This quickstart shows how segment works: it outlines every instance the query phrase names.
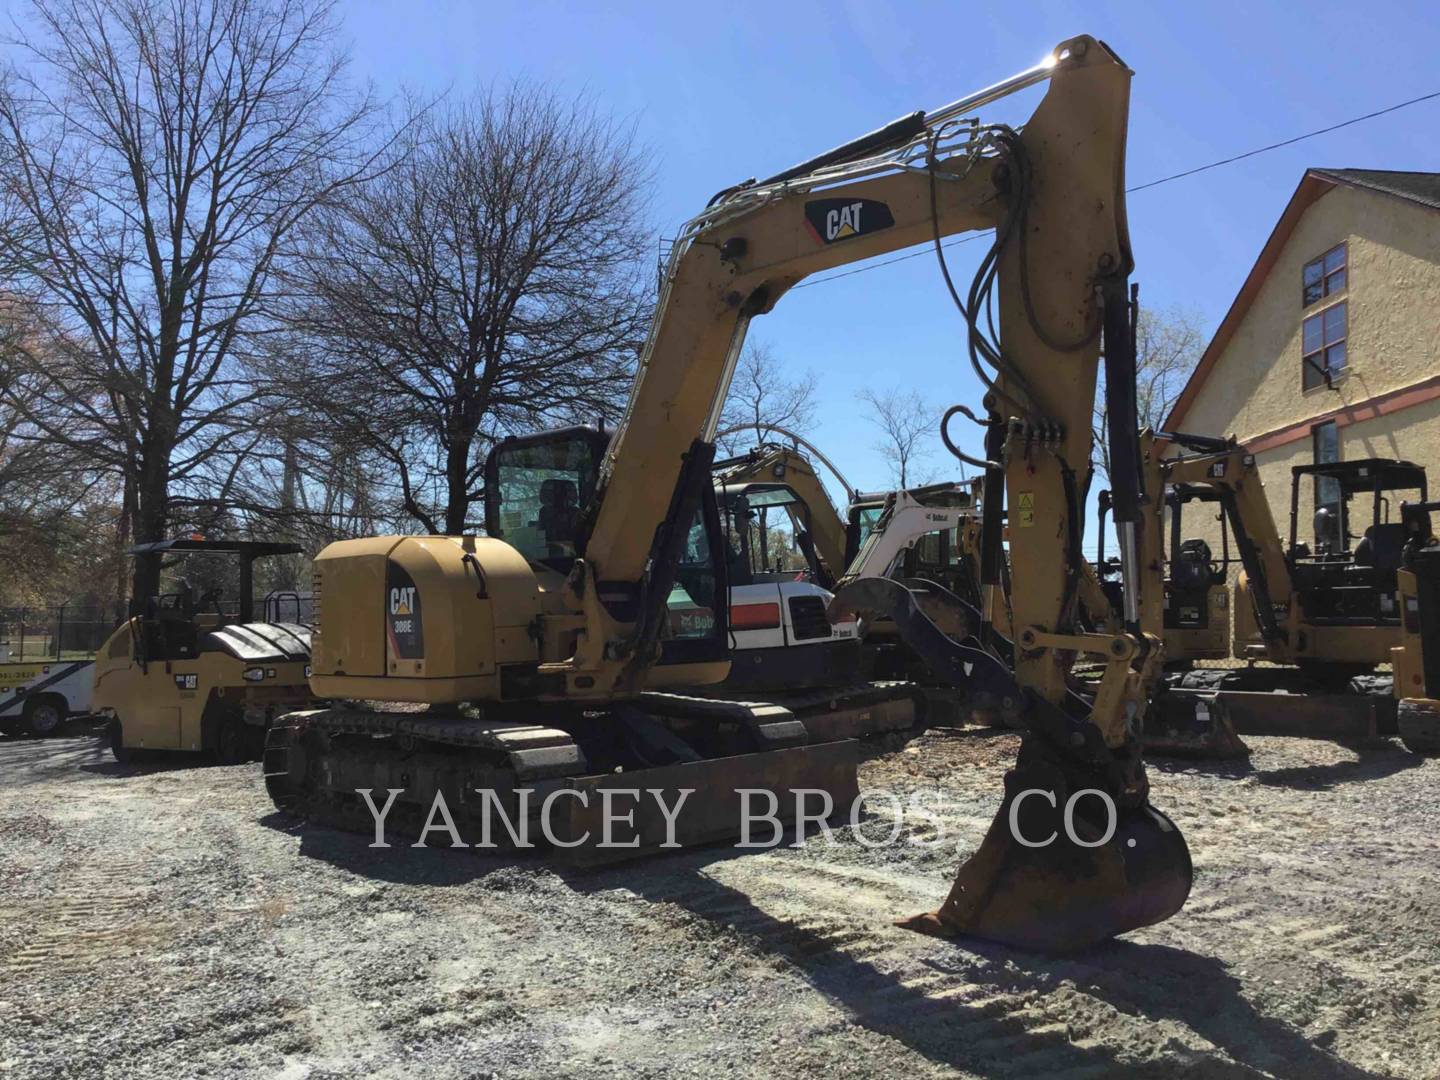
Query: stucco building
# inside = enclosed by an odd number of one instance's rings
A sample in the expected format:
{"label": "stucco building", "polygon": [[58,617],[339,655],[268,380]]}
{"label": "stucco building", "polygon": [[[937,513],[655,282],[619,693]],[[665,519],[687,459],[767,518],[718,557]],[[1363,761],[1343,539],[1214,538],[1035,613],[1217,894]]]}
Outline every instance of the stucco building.
{"label": "stucco building", "polygon": [[[1289,524],[1291,466],[1313,462],[1378,457],[1405,458],[1429,467],[1433,498],[1440,489],[1440,173],[1312,169],[1305,174],[1166,422],[1167,430],[1236,436],[1254,452],[1277,525],[1284,536]],[[1301,487],[1298,538],[1311,542],[1317,480]],[[1207,537],[1218,558],[1217,531],[1186,515],[1185,533]],[[1333,497],[1321,486],[1321,503]]]}

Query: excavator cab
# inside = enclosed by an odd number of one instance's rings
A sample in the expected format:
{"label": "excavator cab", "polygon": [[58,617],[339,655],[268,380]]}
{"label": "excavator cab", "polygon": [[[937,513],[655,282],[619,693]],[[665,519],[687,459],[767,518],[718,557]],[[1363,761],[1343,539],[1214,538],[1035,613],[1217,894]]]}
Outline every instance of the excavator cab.
{"label": "excavator cab", "polygon": [[[824,586],[831,584],[810,540],[810,510],[804,501],[787,485],[780,483],[748,483],[739,485],[725,485],[719,493],[722,503],[722,522],[730,555],[730,584],[736,586],[795,579],[798,575]],[[793,547],[784,541],[785,524],[793,540]]]}
{"label": "excavator cab", "polygon": [[846,537],[846,566],[853,562],[861,547],[882,516],[885,506],[885,500],[889,493],[861,493],[853,500],[847,510]]}
{"label": "excavator cab", "polygon": [[[1163,498],[1169,528],[1163,598],[1163,625],[1167,667],[1190,667],[1195,660],[1222,659],[1229,655],[1229,591],[1227,585],[1230,564],[1229,529],[1220,491],[1178,484],[1170,487]],[[1206,539],[1185,535],[1186,510],[1191,507],[1209,511],[1220,523],[1220,551],[1213,551]]]}
{"label": "excavator cab", "polygon": [[[1395,596],[1407,531],[1400,514],[1401,496],[1418,492],[1420,504],[1427,500],[1427,482],[1424,467],[1409,461],[1373,458],[1293,467],[1288,555],[1297,592],[1309,620],[1322,625],[1343,626],[1397,625],[1400,618]],[[1313,477],[1316,527],[1314,551],[1303,545],[1299,535],[1301,493],[1308,479]],[[1355,518],[1361,515],[1369,521],[1357,534]]]}
{"label": "excavator cab", "polygon": [[[506,542],[533,565],[563,580],[586,553],[601,465],[612,435],[600,428],[579,425],[502,439],[490,452],[484,467],[486,535]],[[699,503],[683,536],[659,634],[661,649],[659,663],[694,663],[726,657],[728,647],[726,589],[727,547],[711,485],[700,484]],[[601,581],[599,593],[602,602],[620,617],[632,621],[643,599],[631,589]]]}
{"label": "excavator cab", "polygon": [[532,563],[565,575],[584,550],[582,512],[595,493],[601,461],[610,437],[593,427],[577,426],[503,439],[493,448],[485,464],[485,510],[487,535],[505,540]]}

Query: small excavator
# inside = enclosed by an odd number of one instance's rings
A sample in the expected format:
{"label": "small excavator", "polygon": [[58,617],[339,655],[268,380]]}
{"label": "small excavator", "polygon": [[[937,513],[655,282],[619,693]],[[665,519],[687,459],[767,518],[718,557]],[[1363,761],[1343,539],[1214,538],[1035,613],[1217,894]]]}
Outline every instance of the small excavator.
{"label": "small excavator", "polygon": [[[1131,73],[1105,44],[1083,35],[1063,42],[1044,63],[936,110],[916,112],[771,177],[727,186],[684,228],[672,249],[625,416],[601,455],[588,438],[551,432],[495,455],[485,491],[505,524],[502,537],[389,536],[332,543],[315,559],[317,614],[311,687],[323,699],[358,702],[292,714],[272,728],[263,770],[272,799],[288,812],[372,831],[375,808],[361,805],[377,787],[389,789],[394,822],[410,821],[428,836],[442,793],[459,826],[474,827],[496,802],[524,817],[543,794],[542,813],[565,794],[569,812],[550,828],[555,844],[587,846],[625,790],[690,792],[675,818],[634,808],[628,854],[736,835],[742,789],[767,789],[783,807],[803,788],[846,799],[858,790],[854,740],[813,741],[803,720],[771,705],[712,701],[663,691],[719,683],[730,669],[724,543],[711,478],[715,432],[748,326],[808,276],[925,243],[932,246],[964,322],[971,359],[984,384],[986,494],[982,578],[993,585],[1004,501],[1018,508],[1010,529],[1014,665],[988,651],[980,612],[968,637],[938,629],[904,587],[868,600],[865,608],[904,623],[956,683],[1006,697],[1026,727],[997,817],[939,909],[906,920],[911,929],[1055,951],[1081,948],[1174,915],[1190,893],[1192,865],[1180,830],[1151,804],[1137,727],[1159,672],[1161,642],[1141,629],[1137,533],[1141,499],[1128,281],[1133,265],[1125,214],[1124,158]],[[1084,496],[1092,459],[1091,414],[1103,346],[1110,425],[1111,478],[1122,561],[1123,625],[1112,634],[1076,625]],[[994,231],[968,293],[953,288],[941,241],[961,231]],[[977,111],[1019,89],[1049,83],[1023,128],[981,121]],[[1098,657],[1105,668],[1092,694],[1070,677],[1076,656]],[[845,618],[843,587],[827,614]]]}
{"label": "small excavator", "polygon": [[[806,562],[810,580],[822,588],[830,589],[844,572],[849,561],[846,528],[829,497],[814,465],[798,445],[764,442],[746,452],[715,463],[713,470],[719,499],[745,496],[748,504],[750,491],[763,492],[769,484],[792,495],[779,509],[788,521],[795,543]],[[810,444],[805,447],[834,471],[833,465]],[[837,471],[836,475],[843,487],[847,483]],[[790,435],[799,444],[799,436]],[[763,509],[758,502],[753,509]]]}
{"label": "small excavator", "polygon": [[[1293,467],[1288,546],[1276,528],[1253,456],[1233,440],[1172,433],[1142,437],[1154,490],[1163,492],[1142,536],[1143,566],[1151,586],[1143,592],[1142,625],[1165,633],[1167,662],[1181,661],[1146,725],[1147,747],[1224,756],[1245,752],[1239,734],[1358,736],[1395,733],[1392,679],[1376,671],[1402,639],[1397,577],[1407,536],[1406,523],[1387,520],[1391,497],[1410,490],[1426,497],[1425,469],[1408,461],[1375,458]],[[1314,551],[1298,537],[1300,488],[1317,476],[1333,484],[1336,510],[1323,506],[1317,514],[1318,549]],[[1181,540],[1182,508],[1193,502],[1218,508],[1224,536],[1221,561],[1198,539]],[[1229,607],[1234,611],[1234,626],[1229,657],[1268,663],[1239,669],[1191,668],[1193,660],[1215,658]],[[1368,495],[1373,518],[1361,536],[1350,533],[1350,501],[1355,495]],[[1230,599],[1226,597],[1230,537],[1242,568]],[[1155,452],[1160,441],[1190,451],[1162,461]],[[1169,559],[1163,557],[1162,512],[1170,515]]]}
{"label": "small excavator", "polygon": [[[834,583],[842,570],[844,530],[811,461],[796,447],[768,443],[714,464],[713,475],[725,546],[730,600],[729,619],[733,653],[730,673],[722,685],[725,692],[769,693],[855,686],[866,679],[857,621],[832,624],[825,616]],[[789,543],[782,541],[776,531],[789,534]]]}
{"label": "small excavator", "polygon": [[[827,590],[850,585],[846,595],[855,601],[863,578],[892,578],[904,582],[931,619],[965,636],[966,618],[952,615],[957,604],[979,610],[977,562],[955,542],[963,534],[978,534],[977,482],[932,484],[913,489],[855,495],[843,522],[808,460],[797,447],[765,445],[715,466],[722,518],[730,523],[738,510],[784,510],[807,568],[802,575],[766,575],[762,586],[754,574],[756,546],[763,547],[764,529],[735,527],[726,534],[736,552],[731,577],[733,660],[730,675],[717,691],[754,687],[785,705],[812,695],[833,699],[837,689],[860,695],[872,707],[865,726],[851,725],[853,734],[873,735],[896,730],[901,713],[888,699],[913,702],[916,724],[992,722],[998,714],[986,703],[974,701],[948,678],[939,678],[903,639],[892,619],[849,617],[828,621],[822,607],[818,623],[785,615],[770,596],[764,614],[773,630],[742,629],[746,600],[760,587],[802,594],[779,599],[808,613],[814,593],[833,597],[813,584],[822,580]],[[825,644],[819,630],[825,625],[848,640]],[[808,635],[787,640],[791,623],[809,626]],[[830,662],[819,671],[813,661],[823,654],[817,644],[829,652]],[[835,471],[818,449],[806,447]],[[841,565],[843,573],[830,575],[828,566]],[[755,678],[769,667],[769,682]],[[813,714],[806,718],[813,728],[821,719]],[[837,472],[842,489],[853,490]]]}

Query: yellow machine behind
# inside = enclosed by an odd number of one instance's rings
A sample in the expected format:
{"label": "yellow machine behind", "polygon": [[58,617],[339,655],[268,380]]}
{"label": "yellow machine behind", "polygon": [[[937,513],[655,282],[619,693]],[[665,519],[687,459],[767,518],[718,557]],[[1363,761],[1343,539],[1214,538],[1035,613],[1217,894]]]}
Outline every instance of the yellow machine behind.
{"label": "yellow machine behind", "polygon": [[138,753],[169,751],[204,753],[225,764],[257,759],[263,749],[265,730],[276,716],[310,704],[310,628],[297,623],[256,621],[253,610],[252,564],[256,558],[301,552],[299,545],[189,538],[142,545],[130,551],[137,558],[203,553],[239,556],[241,589],[237,613],[226,612],[217,594],[196,598],[186,586],[174,593],[150,598],[141,614],[130,617],[104,642],[96,656],[92,710],[108,719],[108,736],[115,758],[123,763]]}

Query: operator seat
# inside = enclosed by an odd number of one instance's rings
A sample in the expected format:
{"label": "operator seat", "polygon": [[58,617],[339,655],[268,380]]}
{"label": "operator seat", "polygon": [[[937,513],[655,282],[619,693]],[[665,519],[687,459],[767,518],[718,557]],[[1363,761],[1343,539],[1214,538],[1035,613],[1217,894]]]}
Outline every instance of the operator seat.
{"label": "operator seat", "polygon": [[1203,539],[1193,538],[1182,542],[1171,570],[1172,584],[1179,588],[1207,588],[1214,582],[1215,572],[1212,566],[1212,554],[1208,544]]}
{"label": "operator seat", "polygon": [[1355,565],[1371,567],[1382,570],[1396,570],[1401,566],[1404,548],[1407,541],[1407,529],[1403,523],[1374,523],[1366,529],[1354,552]]}
{"label": "operator seat", "polygon": [[1344,549],[1344,541],[1340,534],[1341,521],[1339,515],[1328,506],[1321,506],[1315,513],[1313,519],[1313,529],[1316,541],[1316,553],[1322,555],[1335,555]]}
{"label": "operator seat", "polygon": [[187,579],[181,578],[174,593],[151,597],[147,603],[147,613],[144,623],[146,654],[153,659],[175,660],[192,659],[197,653],[196,630],[194,623],[195,597],[193,588]]}
{"label": "operator seat", "polygon": [[537,522],[549,544],[573,543],[576,538],[578,519],[578,496],[575,483],[562,477],[543,480],[539,494],[541,505]]}

